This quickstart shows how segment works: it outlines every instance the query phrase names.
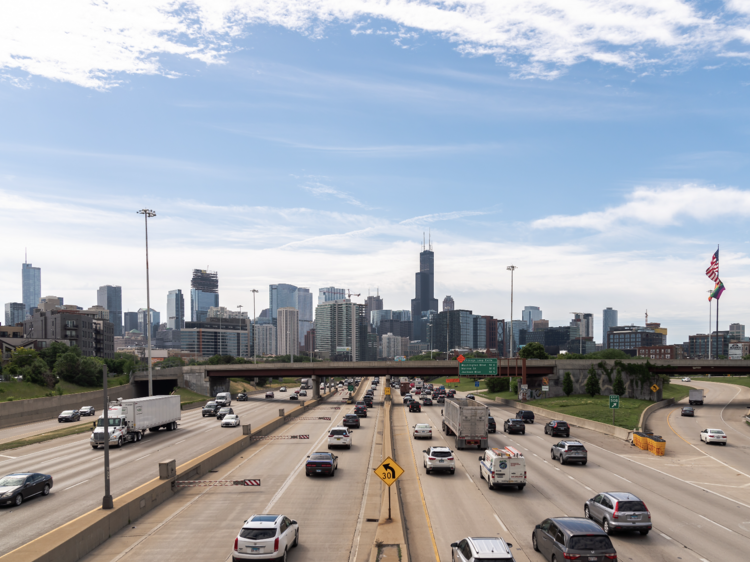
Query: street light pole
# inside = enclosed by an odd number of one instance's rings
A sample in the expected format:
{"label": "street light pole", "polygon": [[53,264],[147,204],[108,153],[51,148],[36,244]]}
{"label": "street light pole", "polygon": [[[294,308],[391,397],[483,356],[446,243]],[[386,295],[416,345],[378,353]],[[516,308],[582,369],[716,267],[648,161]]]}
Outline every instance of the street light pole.
{"label": "street light pole", "polygon": [[255,338],[254,340],[255,332],[255,327],[257,319],[256,315],[255,300],[255,295],[260,291],[253,289],[250,291],[253,295],[253,323],[252,321],[253,329],[253,360],[254,364],[257,364],[256,353]]}
{"label": "street light pole", "polygon": [[103,412],[104,448],[104,467],[105,491],[102,503],[102,509],[113,509],[113,499],[111,494],[110,485],[109,447],[109,435],[108,412],[109,403],[108,402],[108,370],[106,365],[102,365],[103,375],[103,395],[104,399]]}
{"label": "street light pole", "polygon": [[152,210],[145,208],[136,212],[139,214],[143,214],[145,222],[146,259],[147,294],[147,334],[148,356],[148,388],[149,396],[153,396],[152,365],[151,337],[152,329],[151,319],[150,296],[149,273],[148,246],[148,218],[156,217],[156,213]]}
{"label": "street light pole", "polygon": [[517,266],[511,265],[505,268],[511,272],[511,300],[510,321],[510,343],[509,356],[512,357],[513,355],[514,337],[513,314],[513,301],[514,279],[514,272],[517,268]]}

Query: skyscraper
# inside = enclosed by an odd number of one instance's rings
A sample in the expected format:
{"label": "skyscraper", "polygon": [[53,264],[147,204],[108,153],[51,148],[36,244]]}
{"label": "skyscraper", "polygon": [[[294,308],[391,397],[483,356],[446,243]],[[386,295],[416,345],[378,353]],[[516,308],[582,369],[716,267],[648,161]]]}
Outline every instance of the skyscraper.
{"label": "skyscraper", "polygon": [[586,338],[587,337],[594,338],[594,316],[590,313],[573,312],[574,317],[570,324],[572,326],[578,326],[579,328],[580,337]]}
{"label": "skyscraper", "polygon": [[191,284],[191,321],[196,322],[202,322],[206,320],[208,309],[213,306],[219,307],[218,280],[218,273],[195,269],[193,273]]}
{"label": "skyscraper", "polygon": [[522,312],[522,320],[526,322],[528,331],[533,331],[533,322],[536,320],[540,320],[544,317],[540,307],[534,306],[525,306]]}
{"label": "skyscraper", "polygon": [[305,336],[309,330],[313,328],[313,308],[312,304],[313,300],[313,296],[308,288],[298,287],[295,293],[295,303],[294,307],[299,311],[299,327],[298,332],[300,345],[305,343]]}
{"label": "skyscraper", "polygon": [[124,312],[124,333],[128,333],[132,330],[138,330],[138,312]]}
{"label": "skyscraper", "polygon": [[443,311],[450,311],[455,310],[455,303],[453,298],[449,295],[444,298],[443,303]]}
{"label": "skyscraper", "polygon": [[417,340],[426,341],[426,322],[422,321],[422,312],[433,311],[438,311],[438,302],[434,295],[434,254],[431,243],[426,248],[423,241],[422,251],[420,254],[420,271],[415,274],[415,297],[411,302],[411,314],[413,322],[412,340]]}
{"label": "skyscraper", "polygon": [[179,330],[185,327],[184,297],[181,290],[177,289],[168,292],[167,313],[167,329]]}
{"label": "skyscraper", "polygon": [[372,317],[371,313],[372,311],[383,310],[383,300],[379,293],[375,296],[368,296],[365,302],[366,317],[370,322]]}
{"label": "skyscraper", "polygon": [[603,310],[603,329],[602,340],[603,348],[606,349],[608,348],[608,341],[607,334],[610,329],[618,325],[618,311],[609,307]]}
{"label": "skyscraper", "polygon": [[299,313],[297,309],[290,307],[284,307],[277,310],[277,331],[278,355],[297,355],[299,352],[299,337],[298,333],[299,323]]}
{"label": "skyscraper", "polygon": [[293,285],[282,283],[269,285],[269,306],[271,313],[273,319],[277,318],[277,313],[278,309],[291,307],[296,309],[296,292],[298,288]]}
{"label": "skyscraper", "polygon": [[342,288],[336,288],[331,286],[331,287],[320,288],[318,298],[318,305],[327,302],[346,299],[346,290]]}
{"label": "skyscraper", "polygon": [[[147,308],[140,308],[137,314],[138,316],[138,330],[147,337]],[[154,337],[157,329],[160,323],[160,313],[152,309],[151,309],[152,337]]]}
{"label": "skyscraper", "polygon": [[332,359],[337,356],[345,358],[345,360],[362,361],[365,356],[367,347],[367,324],[364,305],[350,302],[346,299],[326,302],[316,307],[315,320],[315,348],[324,357]]}
{"label": "skyscraper", "polygon": [[22,265],[22,299],[25,306],[25,314],[30,315],[32,309],[38,306],[41,296],[41,268],[31,266],[33,265],[25,262]]}
{"label": "skyscraper", "polygon": [[97,305],[103,307],[109,311],[109,320],[113,325],[115,336],[123,336],[122,307],[122,291],[120,286],[114,286],[106,285],[100,287],[97,291]]}
{"label": "skyscraper", "polygon": [[26,309],[24,303],[5,303],[5,326],[14,326],[15,324],[24,322],[26,315]]}

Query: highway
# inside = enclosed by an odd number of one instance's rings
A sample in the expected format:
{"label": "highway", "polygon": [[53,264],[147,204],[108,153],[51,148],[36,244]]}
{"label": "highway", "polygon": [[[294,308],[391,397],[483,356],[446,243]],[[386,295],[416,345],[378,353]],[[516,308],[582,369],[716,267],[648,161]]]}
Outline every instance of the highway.
{"label": "highway", "polygon": [[[353,448],[331,451],[338,456],[338,469],[334,477],[305,477],[304,466],[307,456],[316,451],[327,451],[327,438],[330,428],[340,425],[343,416],[355,408],[333,397],[304,417],[331,416],[331,421],[304,420],[282,426],[274,435],[310,434],[310,440],[266,440],[252,446],[223,465],[210,479],[261,478],[262,485],[258,488],[233,487],[185,489],[174,498],[143,517],[131,528],[122,531],[82,560],[89,562],[137,561],[144,562],[187,559],[205,562],[230,560],[234,541],[244,521],[255,513],[279,513],[297,520],[300,526],[300,545],[289,552],[289,560],[313,562],[369,560],[376,523],[363,521],[365,491],[371,470],[381,462],[380,458],[373,460],[373,446],[379,425],[383,384],[376,391],[376,404],[361,421],[361,428],[353,430]],[[358,390],[358,395],[364,394],[364,383]]]}
{"label": "highway", "polygon": [[[19,471],[40,472],[53,475],[54,487],[48,497],[33,497],[18,508],[0,507],[0,522],[3,532],[0,536],[0,556],[5,553],[101,505],[103,493],[103,449],[93,450],[89,444],[90,433],[86,432],[0,453],[0,475]],[[158,476],[158,462],[168,459],[176,459],[178,465],[198,456],[241,434],[241,428],[221,428],[215,417],[202,417],[200,408],[183,412],[178,431],[149,433],[138,443],[129,443],[121,449],[110,448],[111,478],[111,494],[116,497]],[[264,400],[261,395],[246,402],[233,401],[231,406],[244,424],[260,425],[278,417],[278,410],[283,407],[288,411],[296,407],[300,402],[288,400],[288,394],[275,392],[275,399]],[[4,433],[14,433],[27,425],[0,430],[0,441],[7,437]],[[54,421],[29,424],[35,428],[49,424],[56,429],[65,426]],[[86,419],[90,425],[98,416]],[[289,387],[290,393],[296,389]]]}

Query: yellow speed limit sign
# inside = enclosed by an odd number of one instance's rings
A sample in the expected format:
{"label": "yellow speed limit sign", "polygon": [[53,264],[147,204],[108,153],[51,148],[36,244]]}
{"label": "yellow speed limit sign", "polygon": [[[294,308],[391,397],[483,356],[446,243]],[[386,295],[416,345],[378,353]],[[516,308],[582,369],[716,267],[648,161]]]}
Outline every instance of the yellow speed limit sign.
{"label": "yellow speed limit sign", "polygon": [[659,389],[659,387],[655,384],[650,387],[650,388],[653,392],[657,392]]}
{"label": "yellow speed limit sign", "polygon": [[382,462],[380,466],[374,469],[375,474],[385,482],[389,487],[403,474],[403,470],[392,458],[388,457]]}
{"label": "yellow speed limit sign", "polygon": [[391,394],[391,388],[389,387],[385,387],[385,395],[388,396]]}

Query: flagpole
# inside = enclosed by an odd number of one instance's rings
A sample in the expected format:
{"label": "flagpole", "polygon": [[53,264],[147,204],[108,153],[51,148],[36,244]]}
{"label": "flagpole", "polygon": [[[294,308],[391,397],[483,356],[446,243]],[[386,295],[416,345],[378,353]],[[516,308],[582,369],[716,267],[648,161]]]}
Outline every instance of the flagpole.
{"label": "flagpole", "polygon": [[711,349],[711,336],[712,318],[711,294],[713,292],[709,289],[709,319],[708,342],[708,358],[710,361],[712,356]]}
{"label": "flagpole", "polygon": [[[717,296],[716,303],[717,312],[716,319],[716,327],[717,337],[715,338],[717,343],[717,348],[716,359],[719,359],[720,354],[719,351],[719,300],[720,300]],[[719,265],[717,262],[717,277],[721,283],[719,272]],[[719,251],[719,246],[717,243],[717,254]]]}

